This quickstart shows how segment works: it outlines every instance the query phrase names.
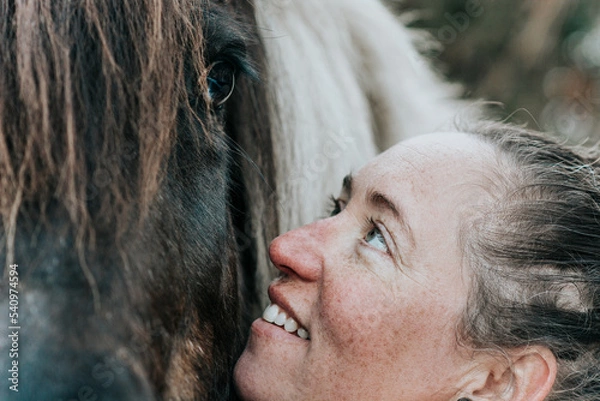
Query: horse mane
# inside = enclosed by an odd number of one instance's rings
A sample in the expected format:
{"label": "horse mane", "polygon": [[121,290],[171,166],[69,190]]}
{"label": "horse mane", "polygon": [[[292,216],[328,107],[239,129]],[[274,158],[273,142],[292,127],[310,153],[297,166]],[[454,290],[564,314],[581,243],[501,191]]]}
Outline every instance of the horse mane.
{"label": "horse mane", "polygon": [[[202,54],[203,44],[202,29],[202,5],[195,1],[137,0],[133,1],[109,0],[80,2],[41,0],[26,2],[0,2],[0,156],[0,212],[7,250],[6,265],[11,264],[17,215],[28,209],[44,209],[50,202],[62,207],[77,231],[78,245],[93,239],[96,228],[108,227],[122,233],[132,221],[132,212],[139,219],[144,215],[161,182],[166,162],[174,144],[178,114],[182,112],[200,123],[190,103],[189,85],[184,81],[190,70],[199,78],[204,70]],[[194,95],[201,96],[205,91],[201,83]]]}
{"label": "horse mane", "polygon": [[[463,105],[457,99],[460,88],[444,83],[431,69],[428,62],[416,52],[413,43],[424,39],[419,33],[408,29],[378,0],[312,0],[275,2],[256,0],[255,15],[266,57],[268,113],[271,121],[270,133],[273,146],[276,196],[272,195],[274,211],[258,203],[253,206],[253,215],[264,216],[266,212],[275,213],[279,234],[328,215],[326,200],[328,196],[339,191],[343,177],[351,171],[359,168],[378,153],[402,139],[419,134],[452,126],[456,114]],[[258,279],[264,289],[276,272],[269,264],[266,250],[268,246],[264,245],[262,254],[258,256]]]}

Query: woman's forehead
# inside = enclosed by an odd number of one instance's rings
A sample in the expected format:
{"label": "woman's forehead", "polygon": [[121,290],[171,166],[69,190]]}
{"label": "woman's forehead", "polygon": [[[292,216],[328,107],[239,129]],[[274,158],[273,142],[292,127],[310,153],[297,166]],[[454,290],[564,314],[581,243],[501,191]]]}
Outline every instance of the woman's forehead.
{"label": "woman's forehead", "polygon": [[401,142],[380,155],[357,173],[354,180],[357,187],[361,186],[365,188],[386,189],[392,192],[403,192],[410,190],[415,196],[442,194],[442,196],[451,195],[451,192],[459,192],[469,196],[464,192],[472,192],[468,188],[488,187],[488,179],[494,157],[493,147],[471,134],[448,132],[444,132],[424,135]]}
{"label": "woman's forehead", "polygon": [[434,156],[439,157],[443,156],[450,157],[468,157],[472,155],[479,154],[483,151],[491,151],[490,145],[485,143],[473,134],[458,132],[437,132],[418,136],[400,142],[382,154],[382,156],[404,155],[404,157],[412,157],[419,158],[421,154],[424,158]]}
{"label": "woman's forehead", "polygon": [[475,136],[471,134],[452,132],[440,132],[415,137],[397,144],[380,155],[366,167],[389,172],[406,172],[407,169],[425,173],[437,167],[444,169],[450,172],[483,167],[489,168],[488,162],[495,156],[492,147]]}

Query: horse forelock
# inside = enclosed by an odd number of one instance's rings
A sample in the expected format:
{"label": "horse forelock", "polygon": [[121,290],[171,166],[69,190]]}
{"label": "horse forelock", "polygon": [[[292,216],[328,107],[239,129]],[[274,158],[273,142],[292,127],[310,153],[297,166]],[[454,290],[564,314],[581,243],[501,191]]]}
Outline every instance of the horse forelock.
{"label": "horse forelock", "polygon": [[[211,108],[206,80],[212,62],[227,59],[242,72],[252,72],[245,56],[246,33],[231,8],[218,2],[190,0],[97,0],[68,1],[38,0],[20,2],[0,0],[0,201],[1,229],[0,260],[6,264],[20,263],[23,310],[29,310],[28,331],[23,341],[32,346],[22,355],[23,375],[41,381],[55,362],[61,369],[47,394],[68,394],[80,378],[100,387],[93,369],[108,356],[128,365],[121,382],[131,382],[137,398],[124,398],[115,384],[106,390],[117,399],[152,399],[152,395],[186,399],[222,399],[228,391],[228,379],[239,334],[238,288],[235,273],[237,258],[229,211],[229,149],[223,128],[224,111]],[[68,377],[79,370],[80,377]]]}
{"label": "horse forelock", "polygon": [[41,0],[28,2],[2,2],[0,21],[0,151],[0,210],[9,243],[19,209],[31,203],[42,210],[51,200],[61,204],[78,230],[80,238],[91,238],[95,227],[103,221],[131,224],[131,214],[142,217],[158,189],[175,140],[177,118],[182,109],[202,123],[190,104],[186,76],[197,76],[197,96],[205,92],[204,81],[200,79],[205,70],[203,58],[202,5],[193,1],[156,1],[152,0],[63,2]]}

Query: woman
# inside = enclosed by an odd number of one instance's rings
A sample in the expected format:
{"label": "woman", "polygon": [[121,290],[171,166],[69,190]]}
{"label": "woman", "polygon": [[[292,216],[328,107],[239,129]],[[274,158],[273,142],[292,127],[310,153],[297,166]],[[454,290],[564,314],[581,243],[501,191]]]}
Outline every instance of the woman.
{"label": "woman", "polygon": [[253,323],[249,342],[235,369],[235,380],[243,400],[388,400],[417,401],[496,400],[525,401],[560,400],[600,400],[599,328],[600,278],[600,182],[596,177],[596,159],[523,129],[497,123],[474,128],[468,133],[429,134],[396,145],[345,181],[331,217],[286,233],[274,240],[269,251],[272,261],[282,274],[269,288],[270,305],[262,317]]}

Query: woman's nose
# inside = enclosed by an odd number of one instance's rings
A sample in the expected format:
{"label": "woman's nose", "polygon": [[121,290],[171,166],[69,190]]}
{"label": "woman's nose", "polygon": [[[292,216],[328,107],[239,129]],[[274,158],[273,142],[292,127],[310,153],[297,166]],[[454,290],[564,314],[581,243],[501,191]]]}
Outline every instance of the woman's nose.
{"label": "woman's nose", "polygon": [[296,276],[305,281],[314,281],[318,279],[321,273],[325,254],[328,248],[326,231],[327,227],[326,220],[322,220],[317,222],[292,230],[274,239],[271,243],[269,249],[270,259],[277,268],[284,273],[292,276]]}

